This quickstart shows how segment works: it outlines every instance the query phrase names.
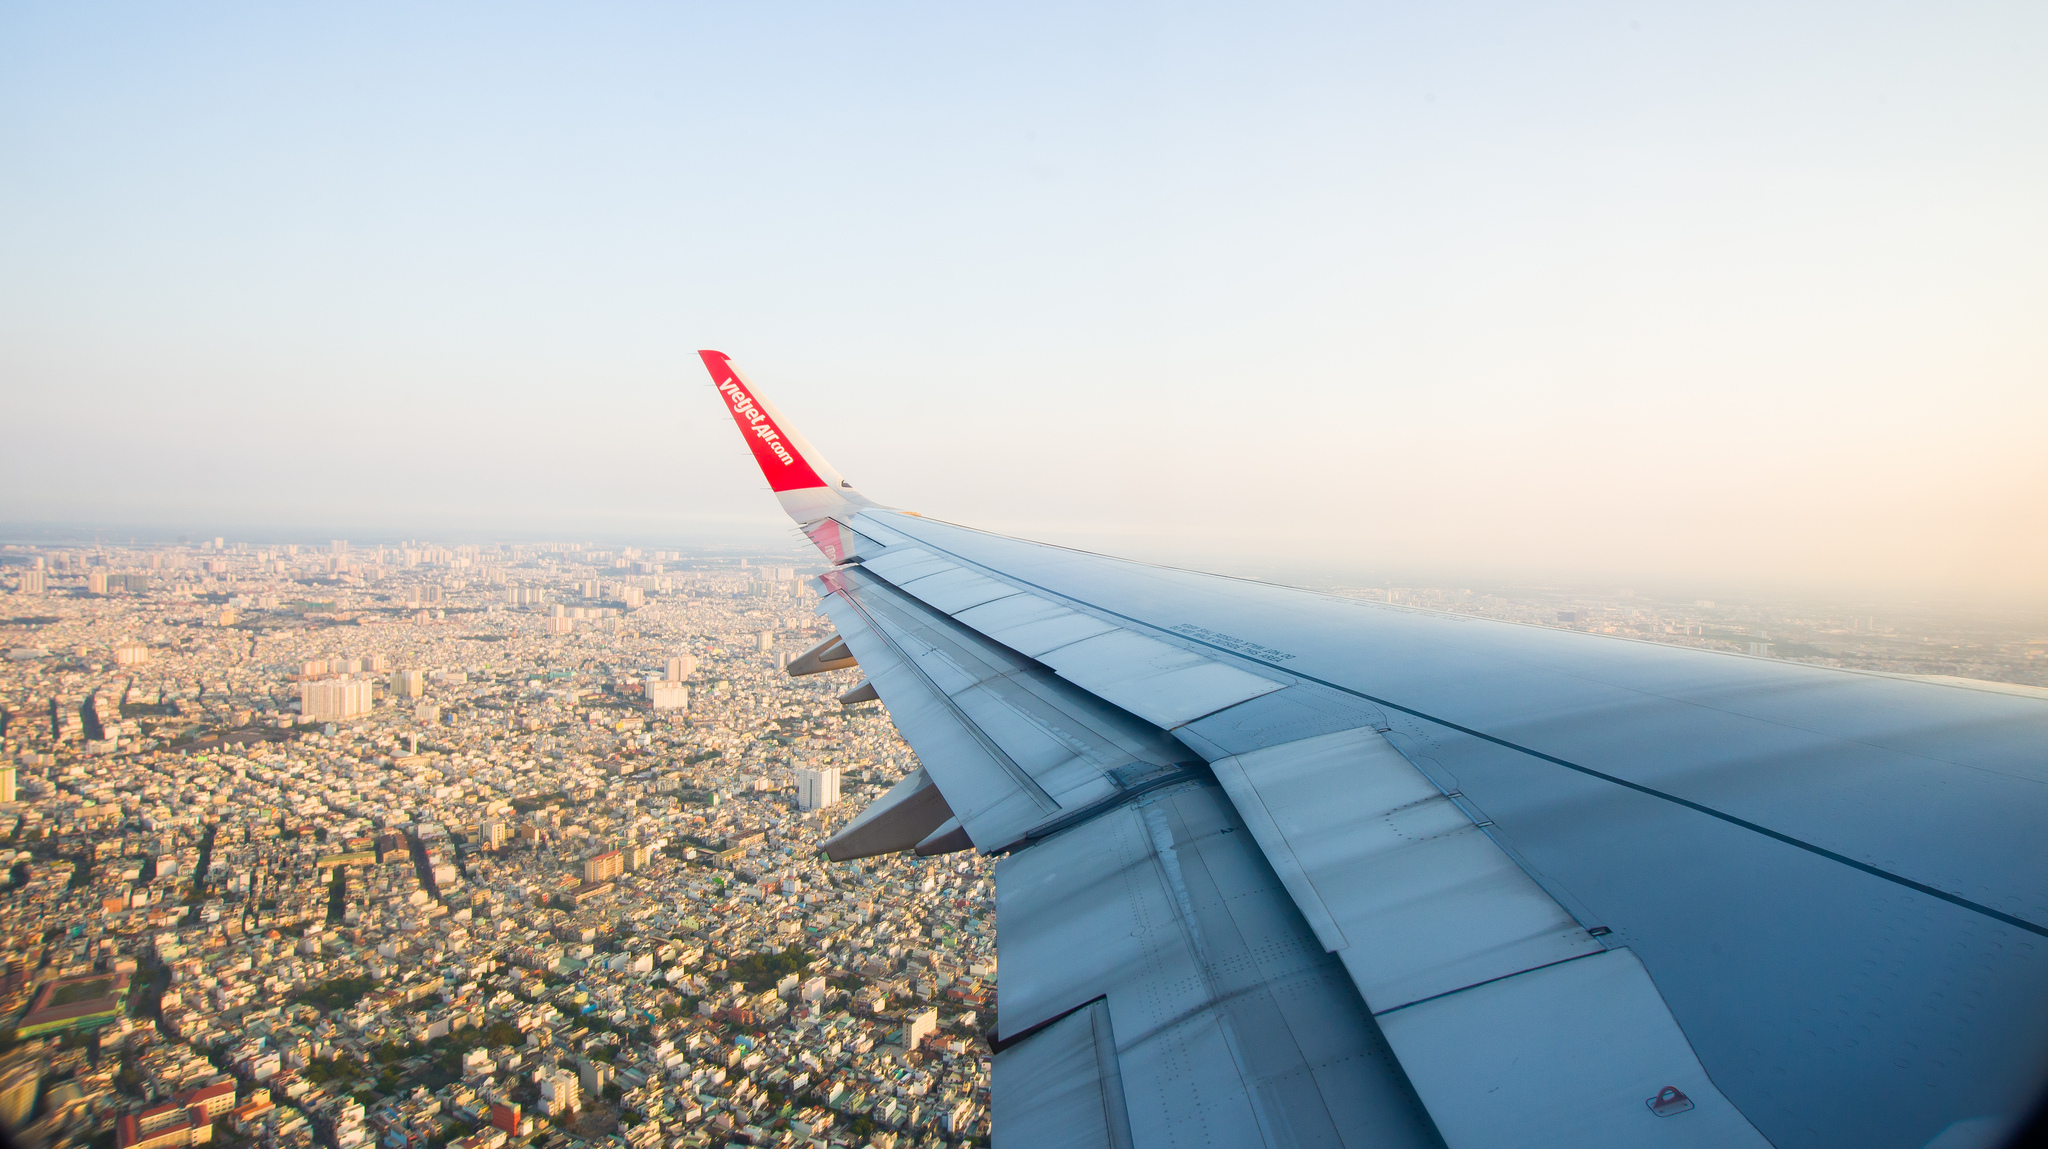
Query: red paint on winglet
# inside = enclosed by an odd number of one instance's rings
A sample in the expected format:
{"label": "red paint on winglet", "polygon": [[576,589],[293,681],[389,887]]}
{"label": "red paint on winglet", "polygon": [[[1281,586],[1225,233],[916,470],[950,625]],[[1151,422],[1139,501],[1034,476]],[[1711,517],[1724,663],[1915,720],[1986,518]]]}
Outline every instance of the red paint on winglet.
{"label": "red paint on winglet", "polygon": [[773,491],[778,492],[828,486],[801,454],[732,366],[726,354],[701,349],[699,353]]}

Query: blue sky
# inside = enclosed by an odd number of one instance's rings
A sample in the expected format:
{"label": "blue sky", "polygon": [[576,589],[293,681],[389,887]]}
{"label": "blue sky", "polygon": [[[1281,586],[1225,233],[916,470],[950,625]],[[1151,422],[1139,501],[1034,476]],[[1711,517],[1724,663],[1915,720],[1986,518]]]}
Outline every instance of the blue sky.
{"label": "blue sky", "polygon": [[959,521],[1159,560],[1238,568],[1276,553],[1387,574],[1526,573],[2037,598],[2048,583],[2048,69],[2048,8],[2024,4],[1610,5],[359,5],[0,5],[0,392],[10,412],[0,519],[395,534],[456,530],[683,541],[785,537],[692,352],[724,349],[847,474],[878,498]]}

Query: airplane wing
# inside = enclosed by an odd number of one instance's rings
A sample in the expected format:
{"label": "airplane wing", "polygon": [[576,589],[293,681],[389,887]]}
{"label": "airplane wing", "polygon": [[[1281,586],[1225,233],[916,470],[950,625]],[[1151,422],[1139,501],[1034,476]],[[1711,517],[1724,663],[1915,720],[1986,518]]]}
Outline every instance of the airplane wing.
{"label": "airplane wing", "polygon": [[790,666],[792,674],[857,665],[865,679],[848,697],[879,697],[922,765],[827,843],[832,858],[972,849],[997,856],[999,964],[992,1117],[998,1146],[1840,1146],[1867,1149],[1996,1145],[2033,1104],[2048,1057],[2048,691],[1851,672],[1373,603],[1122,560],[990,534],[871,503],[819,457],[719,352],[702,358],[784,508],[835,566],[821,580],[836,637]]}

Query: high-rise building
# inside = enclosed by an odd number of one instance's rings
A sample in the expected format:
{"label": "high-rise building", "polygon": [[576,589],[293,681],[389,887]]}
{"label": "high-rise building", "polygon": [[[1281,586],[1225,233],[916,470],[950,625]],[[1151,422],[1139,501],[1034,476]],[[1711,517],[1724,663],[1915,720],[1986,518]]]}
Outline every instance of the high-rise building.
{"label": "high-rise building", "polygon": [[545,620],[545,631],[550,634],[568,634],[573,632],[575,620],[567,617],[554,616]]}
{"label": "high-rise building", "polygon": [[501,821],[492,821],[484,825],[482,835],[486,849],[495,850],[500,848],[511,839],[513,830],[510,825]]}
{"label": "high-rise building", "polygon": [[935,1008],[930,1008],[908,1016],[901,1030],[902,1043],[906,1050],[914,1050],[937,1029],[937,1012]]}
{"label": "high-rise building", "polygon": [[772,631],[760,631],[757,637],[759,650],[765,652],[773,649],[774,635]]}
{"label": "high-rise building", "polygon": [[648,682],[645,688],[653,710],[687,710],[689,701],[689,687],[681,682],[664,680]]}
{"label": "high-rise building", "polygon": [[577,1074],[558,1069],[542,1077],[541,1086],[541,1106],[548,1116],[554,1118],[577,1111],[580,1104],[580,1087]]}
{"label": "high-rise building", "polygon": [[814,810],[829,807],[836,804],[840,797],[841,770],[835,766],[816,769],[800,769],[797,774],[799,807],[804,810]]}
{"label": "high-rise building", "polygon": [[129,641],[116,646],[114,654],[117,665],[126,666],[138,665],[146,662],[149,654],[149,647],[141,642]]}
{"label": "high-rise building", "polygon": [[587,883],[597,883],[611,880],[619,876],[624,870],[624,857],[619,850],[609,850],[586,859],[584,867],[585,879]]}
{"label": "high-rise building", "polygon": [[107,572],[95,570],[87,573],[87,589],[89,593],[105,595],[108,589],[107,580]]}
{"label": "high-rise building", "polygon": [[11,803],[17,800],[16,782],[17,766],[12,763],[0,764],[0,803]]}
{"label": "high-rise building", "polygon": [[326,720],[341,720],[359,717],[370,713],[374,702],[374,687],[370,681],[362,679],[330,679],[300,683],[301,713],[307,717]]}
{"label": "high-rise building", "polygon": [[441,707],[432,701],[422,700],[414,707],[413,718],[416,725],[438,725],[441,715]]}
{"label": "high-rise building", "polygon": [[620,589],[619,598],[628,609],[637,609],[645,605],[644,593],[640,587],[626,586]]}
{"label": "high-rise building", "polygon": [[419,698],[424,694],[425,678],[424,672],[417,670],[407,670],[394,673],[391,680],[394,696],[406,698]]}
{"label": "high-rise building", "polygon": [[18,1134],[26,1127],[28,1117],[34,1108],[43,1067],[41,1058],[34,1055],[40,1051],[31,1047],[14,1055],[0,1070],[0,1128]]}
{"label": "high-rise building", "polygon": [[18,592],[25,595],[38,595],[46,592],[46,574],[41,568],[24,571],[20,577],[18,587]]}
{"label": "high-rise building", "polygon": [[684,654],[668,659],[666,667],[667,681],[680,682],[690,677],[696,669],[698,659],[688,654]]}

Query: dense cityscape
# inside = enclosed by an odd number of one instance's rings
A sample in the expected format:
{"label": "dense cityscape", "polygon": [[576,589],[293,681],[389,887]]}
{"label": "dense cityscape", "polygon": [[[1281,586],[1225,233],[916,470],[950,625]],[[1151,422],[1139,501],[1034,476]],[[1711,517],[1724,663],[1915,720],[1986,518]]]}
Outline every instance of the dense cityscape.
{"label": "dense cityscape", "polygon": [[0,1059],[0,1117],[24,1146],[451,1146],[954,1145],[987,1139],[987,1043],[995,965],[989,868],[971,854],[825,864],[817,844],[916,763],[876,704],[842,705],[856,671],[790,680],[780,666],[820,638],[814,592],[793,567],[575,547],[256,547],[216,542],[196,549],[11,551],[1,795],[12,880],[0,919],[8,1050]]}
{"label": "dense cityscape", "polygon": [[[347,1149],[760,1145],[924,1146],[986,1144],[996,964],[991,864],[971,853],[827,863],[819,843],[917,764],[876,702],[843,702],[859,671],[789,677],[788,660],[827,638],[810,572],[788,556],[724,557],[584,545],[255,545],[217,539],[192,547],[7,547],[0,826],[11,877],[0,915],[0,1120],[24,1148],[169,1149],[196,1144]],[[1922,617],[1546,591],[1329,586],[1335,595],[1858,669],[2048,685],[2048,637]]]}

